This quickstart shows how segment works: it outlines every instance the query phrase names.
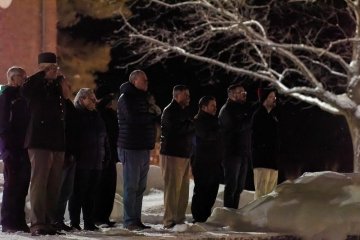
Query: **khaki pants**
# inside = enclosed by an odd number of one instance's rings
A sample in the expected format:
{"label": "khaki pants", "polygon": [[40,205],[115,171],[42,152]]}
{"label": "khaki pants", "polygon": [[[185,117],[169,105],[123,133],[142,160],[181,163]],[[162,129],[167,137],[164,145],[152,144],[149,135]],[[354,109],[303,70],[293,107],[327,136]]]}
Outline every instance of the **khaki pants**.
{"label": "khaki pants", "polygon": [[188,203],[189,193],[189,166],[190,166],[188,158],[184,158],[162,155],[160,155],[160,163],[162,174],[164,181],[164,204],[165,210],[163,222],[164,226],[168,226],[172,224],[182,224],[185,220],[185,215]]}
{"label": "khaki pants", "polygon": [[273,169],[263,168],[254,168],[254,176],[255,194],[254,199],[256,199],[273,191],[275,188],[277,184],[278,176],[278,171]]}
{"label": "khaki pants", "polygon": [[30,216],[32,231],[40,228],[44,229],[51,223],[56,220],[56,212],[59,193],[60,191],[64,158],[64,152],[58,152],[41,149],[29,149],[28,151],[31,164],[31,173],[30,196],[31,213]]}

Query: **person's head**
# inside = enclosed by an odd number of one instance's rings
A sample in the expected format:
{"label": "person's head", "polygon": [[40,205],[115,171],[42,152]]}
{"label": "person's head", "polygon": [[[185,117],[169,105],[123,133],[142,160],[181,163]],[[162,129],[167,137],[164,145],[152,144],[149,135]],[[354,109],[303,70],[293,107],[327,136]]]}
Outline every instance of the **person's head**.
{"label": "person's head", "polygon": [[8,85],[18,87],[18,86],[22,86],[26,78],[26,71],[22,68],[17,66],[13,66],[9,68],[7,72],[7,77]]}
{"label": "person's head", "polygon": [[50,52],[43,52],[38,55],[38,67],[40,71],[44,71],[45,73],[45,79],[56,79],[58,75],[59,68],[57,62],[57,57],[54,53]]}
{"label": "person's head", "polygon": [[148,80],[146,74],[141,70],[135,70],[131,72],[129,76],[129,82],[133,84],[136,88],[142,91],[147,91],[148,87]]}
{"label": "person's head", "polygon": [[261,89],[260,94],[260,101],[263,106],[269,110],[273,109],[276,105],[276,90],[272,88],[263,88],[265,89]]}
{"label": "person's head", "polygon": [[190,100],[190,95],[188,87],[184,85],[177,85],[173,87],[173,98],[180,106],[184,108],[188,106],[189,106]]}
{"label": "person's head", "polygon": [[205,112],[214,116],[215,115],[216,115],[217,108],[216,99],[214,97],[210,96],[203,96],[199,101],[199,110],[201,110]]}
{"label": "person's head", "polygon": [[242,85],[238,84],[233,84],[229,86],[227,90],[228,96],[229,99],[235,102],[242,102],[240,103],[246,102],[247,93]]}
{"label": "person's head", "polygon": [[93,90],[89,88],[81,88],[76,95],[74,100],[74,104],[76,108],[84,108],[90,111],[92,111],[96,109],[96,98],[95,94]]}

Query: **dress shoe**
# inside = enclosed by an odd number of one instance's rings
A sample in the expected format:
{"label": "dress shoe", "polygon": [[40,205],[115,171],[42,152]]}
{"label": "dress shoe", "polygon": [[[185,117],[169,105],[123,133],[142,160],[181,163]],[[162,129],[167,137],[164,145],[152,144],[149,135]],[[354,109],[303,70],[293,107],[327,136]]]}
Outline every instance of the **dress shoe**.
{"label": "dress shoe", "polygon": [[164,229],[171,229],[177,224],[173,223],[171,223],[167,225],[164,225]]}
{"label": "dress shoe", "polygon": [[36,230],[31,232],[31,235],[34,236],[49,235],[56,235],[57,233],[56,231],[48,229],[38,229]]}
{"label": "dress shoe", "polygon": [[130,231],[139,231],[145,229],[143,228],[137,224],[130,224],[126,226],[123,227],[126,229]]}
{"label": "dress shoe", "polygon": [[97,226],[101,226],[103,228],[110,228],[115,226],[116,222],[112,221],[108,221],[110,220],[106,221],[99,221],[95,223]]}
{"label": "dress shoe", "polygon": [[2,232],[7,233],[14,233],[19,231],[21,231],[16,228],[5,226],[3,224],[2,228]]}
{"label": "dress shoe", "polygon": [[145,225],[141,222],[137,225],[143,229],[151,229],[151,227],[147,225]]}
{"label": "dress shoe", "polygon": [[84,224],[84,230],[91,231],[99,231],[99,228],[94,224]]}
{"label": "dress shoe", "polygon": [[54,228],[55,227],[57,231],[61,231],[63,230],[67,232],[69,232],[73,230],[73,228],[72,227],[67,225],[63,222],[56,222],[58,223],[54,224]]}
{"label": "dress shoe", "polygon": [[73,229],[75,229],[79,231],[82,231],[82,229],[79,224],[72,224],[69,226]]}
{"label": "dress shoe", "polygon": [[19,231],[22,231],[28,233],[30,232],[30,230],[29,226],[25,223],[21,224],[18,226]]}

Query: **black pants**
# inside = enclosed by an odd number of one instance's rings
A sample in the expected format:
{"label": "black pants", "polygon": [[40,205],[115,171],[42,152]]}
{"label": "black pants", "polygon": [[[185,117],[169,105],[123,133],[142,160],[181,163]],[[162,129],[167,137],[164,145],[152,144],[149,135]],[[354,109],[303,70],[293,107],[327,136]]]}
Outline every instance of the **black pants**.
{"label": "black pants", "polygon": [[194,179],[195,186],[194,187],[194,193],[193,193],[191,209],[194,221],[199,222],[205,222],[211,214],[211,210],[215,202],[217,195],[220,182],[221,167],[220,164],[212,164],[206,163],[192,162],[192,171]]}
{"label": "black pants", "polygon": [[2,203],[1,212],[1,223],[3,227],[18,229],[26,224],[24,211],[26,195],[27,195],[30,181],[31,170],[31,166],[28,155],[27,150],[23,149],[18,149],[14,150],[7,150],[3,153],[4,171],[4,186]]}
{"label": "black pants", "polygon": [[93,215],[94,209],[94,205],[95,197],[101,174],[101,170],[90,170],[76,169],[74,182],[74,186],[73,193],[70,199],[69,204],[69,210],[71,225],[80,225],[80,214],[82,209],[83,214],[84,224],[85,226],[94,224]]}
{"label": "black pants", "polygon": [[104,223],[108,222],[112,211],[114,202],[116,187],[117,176],[116,167],[116,163],[112,162],[107,165],[102,171],[99,185],[95,201],[94,218],[95,222]]}
{"label": "black pants", "polygon": [[225,185],[224,196],[224,207],[232,208],[237,209],[239,204],[240,195],[244,188],[245,184],[248,167],[248,157],[241,157],[237,156],[235,157],[227,157],[223,164],[224,170],[224,181]]}
{"label": "black pants", "polygon": [[[74,161],[70,163],[63,167],[62,178],[61,186],[60,191],[57,207],[56,216],[56,222],[59,223],[63,223],[64,221],[64,216],[66,208],[66,206],[73,192],[74,181],[76,168],[76,162]],[[66,156],[64,157],[68,157],[70,156]]]}

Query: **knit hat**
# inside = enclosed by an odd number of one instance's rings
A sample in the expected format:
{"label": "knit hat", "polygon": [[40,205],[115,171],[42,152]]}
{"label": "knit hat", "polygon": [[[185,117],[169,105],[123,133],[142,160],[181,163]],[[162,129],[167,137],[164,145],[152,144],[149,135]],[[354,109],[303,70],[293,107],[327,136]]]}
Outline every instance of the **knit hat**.
{"label": "knit hat", "polygon": [[55,54],[51,52],[43,52],[38,55],[38,64],[45,63],[57,63],[57,58]]}
{"label": "knit hat", "polygon": [[261,104],[265,101],[271,92],[275,92],[276,94],[276,89],[271,87],[268,87],[264,88],[259,88],[258,90],[258,94],[259,100]]}

